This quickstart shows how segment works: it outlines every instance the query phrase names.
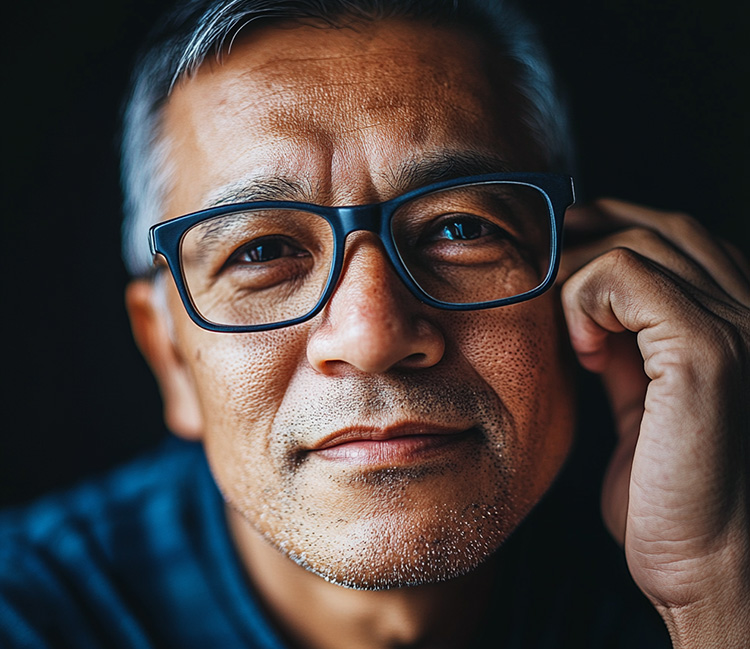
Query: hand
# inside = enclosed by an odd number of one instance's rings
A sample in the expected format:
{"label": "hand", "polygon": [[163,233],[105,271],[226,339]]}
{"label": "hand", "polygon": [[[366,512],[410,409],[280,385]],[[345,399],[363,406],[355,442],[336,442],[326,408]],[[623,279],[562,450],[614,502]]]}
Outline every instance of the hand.
{"label": "hand", "polygon": [[618,444],[607,472],[602,497],[603,516],[609,529],[623,546],[634,581],[662,614],[676,647],[750,647],[750,269],[740,255],[712,237],[692,218],[607,199],[586,208],[572,208],[566,218],[571,235],[602,233],[597,239],[565,250],[560,272],[563,305],[573,347],[583,367],[600,374],[608,392],[618,430]]}

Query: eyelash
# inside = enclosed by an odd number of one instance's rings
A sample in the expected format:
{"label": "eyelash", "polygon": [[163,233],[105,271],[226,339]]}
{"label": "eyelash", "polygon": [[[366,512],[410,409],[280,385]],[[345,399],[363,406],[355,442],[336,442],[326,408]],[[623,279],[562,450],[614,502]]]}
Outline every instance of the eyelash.
{"label": "eyelash", "polygon": [[[238,247],[227,259],[222,266],[219,273],[235,265],[254,266],[258,267],[269,264],[280,259],[287,258],[300,258],[310,255],[305,251],[300,249],[281,236],[267,236],[252,240]],[[264,243],[285,247],[294,252],[291,254],[280,254],[268,260],[263,260],[241,259],[244,255],[248,254],[251,250],[256,249],[264,245]]]}

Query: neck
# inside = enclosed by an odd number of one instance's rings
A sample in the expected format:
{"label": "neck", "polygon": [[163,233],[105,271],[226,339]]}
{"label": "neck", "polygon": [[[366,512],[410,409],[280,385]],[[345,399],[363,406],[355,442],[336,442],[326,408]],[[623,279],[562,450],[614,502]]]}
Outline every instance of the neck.
{"label": "neck", "polygon": [[283,636],[291,645],[300,649],[372,649],[401,648],[458,649],[469,645],[483,618],[492,587],[493,567],[489,562],[468,575],[436,584],[376,591],[358,591],[332,584],[296,564],[267,543],[237,513],[228,509],[228,522],[240,555],[254,587]]}

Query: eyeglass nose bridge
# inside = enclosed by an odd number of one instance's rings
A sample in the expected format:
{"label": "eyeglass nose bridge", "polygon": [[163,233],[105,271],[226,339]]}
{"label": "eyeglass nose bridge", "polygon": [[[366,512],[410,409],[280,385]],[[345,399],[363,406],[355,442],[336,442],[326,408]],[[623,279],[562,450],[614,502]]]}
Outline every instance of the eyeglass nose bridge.
{"label": "eyeglass nose bridge", "polygon": [[356,231],[366,231],[380,234],[382,230],[383,213],[382,204],[374,204],[338,207],[336,210],[343,238]]}
{"label": "eyeglass nose bridge", "polygon": [[332,225],[336,231],[337,248],[333,265],[323,300],[327,301],[342,278],[345,252],[349,235],[361,231],[374,233],[380,241],[389,262],[394,268],[401,279],[414,294],[420,299],[420,291],[413,283],[407,272],[400,262],[399,256],[387,231],[389,212],[387,203],[374,203],[364,205],[346,206],[330,208],[335,215]]}
{"label": "eyeglass nose bridge", "polygon": [[393,266],[397,274],[415,296],[421,299],[419,290],[413,283],[405,270],[401,268],[399,257],[387,232],[390,211],[383,202],[363,205],[345,206],[329,208],[329,212],[333,217],[331,224],[336,232],[336,251],[327,286],[316,311],[329,301],[337,286],[341,282],[344,269],[344,259],[349,235],[360,231],[373,233],[380,240],[389,263]]}

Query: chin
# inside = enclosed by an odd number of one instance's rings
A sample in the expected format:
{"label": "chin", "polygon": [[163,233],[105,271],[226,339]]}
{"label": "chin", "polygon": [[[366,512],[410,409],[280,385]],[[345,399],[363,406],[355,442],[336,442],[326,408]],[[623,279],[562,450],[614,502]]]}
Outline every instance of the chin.
{"label": "chin", "polygon": [[353,590],[366,591],[382,591],[399,588],[414,587],[445,582],[462,576],[471,572],[484,562],[490,555],[472,562],[463,561],[444,565],[423,565],[429,561],[424,559],[419,565],[412,565],[402,561],[397,565],[390,564],[386,566],[347,566],[345,570],[331,569],[321,569],[294,555],[290,555],[290,559],[310,572],[332,584]]}
{"label": "chin", "polygon": [[490,506],[471,505],[462,512],[443,510],[437,520],[427,521],[403,516],[379,516],[374,519],[359,521],[356,526],[348,526],[347,533],[330,536],[304,551],[298,543],[277,543],[275,539],[266,538],[295,563],[328,582],[350,589],[374,591],[433,584],[457,578],[478,568],[493,555],[524,517],[517,512]]}

